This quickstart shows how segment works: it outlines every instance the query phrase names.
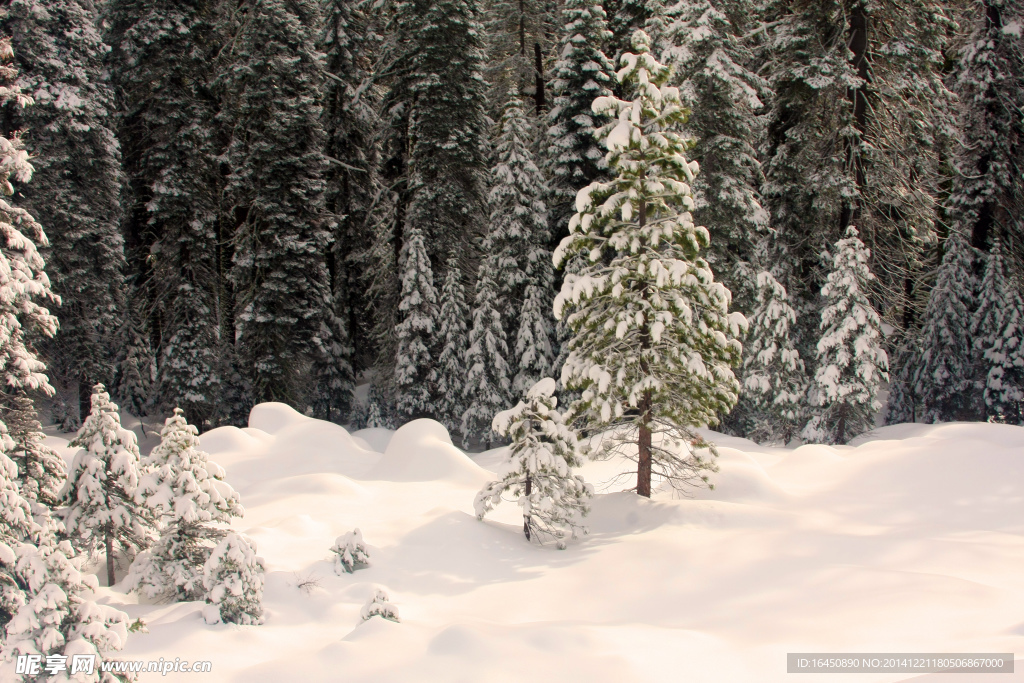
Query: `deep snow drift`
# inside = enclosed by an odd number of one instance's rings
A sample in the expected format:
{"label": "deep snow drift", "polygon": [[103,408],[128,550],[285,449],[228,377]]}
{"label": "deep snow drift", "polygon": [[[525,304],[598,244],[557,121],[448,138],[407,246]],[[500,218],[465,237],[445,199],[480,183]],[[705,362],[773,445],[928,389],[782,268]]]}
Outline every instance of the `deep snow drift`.
{"label": "deep snow drift", "polygon": [[[721,452],[715,491],[700,490],[687,500],[659,490],[650,502],[618,491],[632,482],[607,483],[626,466],[616,462],[589,463],[581,472],[597,489],[587,537],[563,551],[526,543],[515,503],[505,503],[484,523],[473,517],[473,495],[501,466],[504,448],[470,457],[452,445],[443,427],[429,420],[414,421],[393,433],[378,429],[356,432],[301,416],[280,403],[256,406],[247,429],[221,428],[202,435],[202,445],[227,472],[227,479],[240,493],[247,514],[232,525],[255,540],[268,568],[264,626],[205,625],[200,604],[142,605],[118,588],[100,590],[99,598],[147,621],[149,634],[133,634],[119,658],[211,660],[210,681],[617,681],[827,681],[836,675],[786,674],[786,652],[1024,652],[1024,428],[981,424],[909,425],[877,429],[854,446],[775,449],[711,433]],[[359,527],[370,551],[370,568],[337,577],[329,549],[337,536]],[[1018,675],[842,674],[841,681],[1023,681]],[[385,589],[403,621],[360,620],[360,611],[378,585]],[[196,680],[193,674],[172,674],[160,680]]]}

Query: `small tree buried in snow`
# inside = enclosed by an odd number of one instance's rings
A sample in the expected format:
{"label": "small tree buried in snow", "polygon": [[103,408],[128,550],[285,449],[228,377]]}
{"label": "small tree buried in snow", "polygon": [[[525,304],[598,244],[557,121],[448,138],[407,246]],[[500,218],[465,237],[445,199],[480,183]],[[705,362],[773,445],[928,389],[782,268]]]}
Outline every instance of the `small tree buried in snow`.
{"label": "small tree buried in snow", "polygon": [[226,622],[247,625],[259,624],[263,622],[262,600],[265,568],[262,558],[257,557],[254,543],[244,535],[236,533],[228,533],[212,552],[204,567],[203,583],[206,590],[206,605],[203,612],[207,624]]}
{"label": "small tree buried in snow", "polygon": [[560,266],[582,255],[580,273],[568,273],[555,303],[555,316],[566,320],[573,333],[562,374],[563,384],[583,391],[569,409],[569,417],[583,419],[594,429],[609,430],[602,447],[638,461],[637,494],[650,497],[652,474],[659,474],[678,486],[708,481],[702,471],[714,469],[714,462],[701,454],[702,441],[693,428],[714,423],[736,403],[739,385],[730,367],[740,362],[741,347],[737,338],[746,324],[742,314],[728,312],[731,296],[698,252],[710,243],[707,229],[694,226],[689,210],[694,206],[690,186],[698,167],[684,158],[687,140],[678,132],[686,117],[676,89],[665,85],[670,71],[649,55],[649,38],[638,30],[633,39],[638,54],[624,54],[617,77],[623,89],[634,94],[632,102],[604,96],[594,100],[594,113],[615,118],[597,132],[609,151],[606,158],[612,181],[593,183],[579,192],[569,234],[555,252],[555,263]]}
{"label": "small tree buried in snow", "polygon": [[129,571],[129,587],[150,597],[171,596],[178,600],[200,600],[205,592],[203,584],[204,566],[217,542],[228,532],[215,523],[229,523],[230,519],[244,514],[238,494],[223,480],[224,470],[199,449],[198,429],[186,422],[181,409],[176,408],[173,416],[167,419],[161,433],[161,442],[145,461],[146,471],[142,476],[136,494],[136,500],[144,504],[165,522],[159,540],[151,550],[140,554]]}
{"label": "small tree buried in snow", "polygon": [[373,593],[370,599],[363,607],[361,611],[361,617],[364,622],[369,620],[375,616],[379,616],[391,621],[398,622],[400,621],[397,608],[389,601],[389,597],[386,591],[382,588],[378,586],[373,589]]}
{"label": "small tree buried in snow", "polygon": [[480,520],[499,503],[504,492],[512,490],[523,510],[523,531],[527,539],[541,541],[546,537],[555,539],[559,548],[565,548],[567,537],[576,538],[581,525],[580,518],[589,512],[588,501],[594,490],[579,476],[572,474],[572,468],[580,464],[576,434],[564,424],[561,414],[555,408],[558,400],[553,396],[557,384],[549,377],[536,383],[527,393],[525,399],[512,409],[498,413],[493,420],[494,431],[511,439],[510,453],[511,469],[502,479],[489,484],[477,494],[474,504],[476,515]]}
{"label": "small tree buried in snow", "polygon": [[805,366],[790,338],[790,329],[796,322],[796,314],[789,304],[786,290],[768,271],[757,274],[757,302],[750,324],[750,333],[744,360],[743,389],[751,410],[751,431],[749,438],[759,442],[790,441],[796,433],[801,422],[806,386]]}
{"label": "small tree buried in snow", "polygon": [[330,552],[335,553],[335,572],[339,575],[346,573],[353,573],[356,569],[361,568],[369,564],[369,555],[359,529],[357,528],[337,538]]}
{"label": "small tree buried in snow", "polygon": [[62,499],[66,501],[65,520],[66,533],[76,548],[90,554],[105,550],[108,585],[114,585],[115,549],[133,554],[147,547],[155,534],[155,527],[152,517],[144,506],[135,502],[135,494],[139,479],[140,456],[134,433],[121,427],[117,405],[111,402],[102,384],[97,384],[93,392],[91,413],[69,446],[80,448],[72,463],[67,483],[61,493]]}
{"label": "small tree buried in snow", "polygon": [[877,396],[881,382],[887,380],[887,357],[882,345],[879,317],[869,302],[866,287],[874,278],[868,268],[869,251],[861,241],[855,228],[850,225],[844,238],[837,243],[837,252],[833,259],[833,267],[822,290],[825,305],[821,312],[822,335],[817,346],[818,366],[812,386],[816,414],[805,427],[802,434],[807,441],[832,444],[843,443],[872,427],[875,414],[882,408]]}

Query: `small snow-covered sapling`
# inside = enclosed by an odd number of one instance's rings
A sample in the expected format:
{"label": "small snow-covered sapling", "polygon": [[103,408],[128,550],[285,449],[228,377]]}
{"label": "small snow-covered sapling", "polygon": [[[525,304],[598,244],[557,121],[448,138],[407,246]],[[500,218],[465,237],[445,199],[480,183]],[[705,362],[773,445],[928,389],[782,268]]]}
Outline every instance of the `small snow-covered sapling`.
{"label": "small snow-covered sapling", "polygon": [[381,587],[378,586],[373,589],[373,594],[371,598],[364,606],[361,611],[362,621],[367,621],[376,616],[380,616],[388,620],[396,622],[400,621],[397,608],[389,601],[389,597],[386,591]]}
{"label": "small snow-covered sapling", "polygon": [[369,564],[369,556],[360,529],[356,529],[338,537],[331,551],[335,556],[335,570],[337,574],[350,573]]}

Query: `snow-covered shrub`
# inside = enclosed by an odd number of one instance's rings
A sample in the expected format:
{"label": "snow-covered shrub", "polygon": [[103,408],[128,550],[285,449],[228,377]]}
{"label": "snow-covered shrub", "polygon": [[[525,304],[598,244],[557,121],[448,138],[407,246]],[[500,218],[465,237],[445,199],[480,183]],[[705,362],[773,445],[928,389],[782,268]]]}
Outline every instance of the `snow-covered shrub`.
{"label": "snow-covered shrub", "polygon": [[231,518],[244,514],[237,492],[224,481],[224,470],[199,448],[198,430],[187,422],[181,410],[176,408],[173,416],[167,419],[161,433],[161,442],[144,462],[146,472],[142,475],[135,497],[164,522],[159,540],[151,550],[138,555],[129,572],[128,587],[150,597],[171,596],[178,600],[198,600],[204,596],[203,573],[205,564],[217,542],[225,536],[227,530],[214,524],[227,524]]}
{"label": "snow-covered shrub", "polygon": [[255,544],[243,534],[228,533],[212,552],[204,567],[203,584],[206,590],[206,605],[203,611],[204,618],[208,624],[222,623],[259,624],[263,622],[263,611],[262,602],[265,568],[262,558],[257,557]]}
{"label": "snow-covered shrub", "polygon": [[376,615],[392,621],[396,622],[400,621],[397,608],[389,601],[389,597],[385,590],[378,586],[373,589],[373,593],[370,599],[363,607],[361,611],[361,615],[362,621],[367,621]]}
{"label": "snow-covered shrub", "polygon": [[351,573],[358,569],[369,564],[369,554],[367,550],[360,530],[357,528],[337,538],[330,551],[335,554],[335,572],[340,575],[344,573]]}
{"label": "snow-covered shrub", "polygon": [[515,407],[497,414],[491,423],[494,431],[511,439],[509,455],[512,467],[501,480],[489,483],[476,496],[473,507],[480,520],[499,503],[504,492],[509,490],[516,496],[523,511],[523,531],[528,540],[543,541],[545,537],[554,538],[559,548],[566,548],[566,538],[576,538],[578,530],[586,531],[579,521],[589,511],[588,502],[594,491],[580,476],[572,474],[572,468],[580,464],[576,434],[564,424],[561,414],[555,408],[558,400],[553,396],[557,386],[552,378],[544,378],[535,384]]}
{"label": "snow-covered shrub", "polygon": [[869,251],[861,241],[855,228],[850,225],[845,237],[836,244],[837,250],[832,260],[832,269],[822,290],[825,304],[821,312],[821,336],[817,346],[817,368],[812,386],[812,398],[815,414],[802,431],[803,438],[811,442],[834,444],[843,443],[873,427],[874,415],[882,408],[877,395],[881,384],[888,379],[887,355],[883,348],[880,321],[868,298],[868,287],[875,278],[868,268]]}
{"label": "snow-covered shrub", "polygon": [[134,433],[121,427],[118,408],[110,399],[102,384],[97,384],[93,391],[91,412],[69,446],[80,448],[72,463],[67,482],[60,496],[67,504],[64,521],[67,535],[78,551],[94,554],[102,549],[106,553],[108,586],[114,583],[114,551],[118,549],[132,555],[147,547],[155,535],[155,523],[147,508],[134,500],[139,480],[140,455]]}

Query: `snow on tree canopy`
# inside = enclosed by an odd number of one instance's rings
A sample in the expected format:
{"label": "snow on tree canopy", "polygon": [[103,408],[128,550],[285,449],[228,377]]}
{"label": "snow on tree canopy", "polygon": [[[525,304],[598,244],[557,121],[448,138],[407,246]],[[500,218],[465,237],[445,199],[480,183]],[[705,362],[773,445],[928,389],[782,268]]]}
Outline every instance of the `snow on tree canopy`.
{"label": "snow on tree canopy", "polygon": [[205,564],[203,582],[206,592],[207,604],[202,612],[208,625],[223,622],[247,625],[263,623],[263,611],[262,602],[265,568],[262,558],[257,557],[255,544],[245,535],[230,532],[216,547]]}
{"label": "snow on tree canopy", "polygon": [[560,548],[566,548],[566,538],[577,538],[579,529],[586,533],[579,519],[589,511],[588,500],[593,494],[593,488],[579,476],[572,474],[572,468],[581,465],[576,435],[564,422],[556,408],[556,381],[550,377],[537,382],[514,408],[500,412],[494,416],[492,427],[495,432],[511,439],[509,458],[512,466],[502,479],[488,484],[476,496],[473,507],[480,520],[499,503],[505,491],[512,491],[523,511],[523,530],[527,539],[541,541],[552,537]]}
{"label": "snow on tree canopy", "polygon": [[882,408],[877,396],[882,382],[888,379],[887,356],[883,348],[879,319],[868,298],[867,288],[874,278],[868,267],[869,251],[860,240],[856,228],[849,226],[845,237],[836,244],[836,253],[832,260],[832,269],[822,290],[825,305],[821,312],[821,336],[817,346],[817,368],[812,386],[816,413],[803,430],[803,437],[812,442],[833,444],[842,443],[872,427],[875,414]]}
{"label": "snow on tree canopy", "polygon": [[375,616],[379,616],[391,621],[398,622],[400,621],[397,608],[389,601],[390,599],[386,591],[382,587],[374,587],[373,592],[370,598],[361,610],[361,617],[362,621],[367,621]]}
{"label": "snow on tree canopy", "polygon": [[346,573],[353,573],[356,569],[369,565],[369,555],[360,530],[357,528],[337,538],[330,551],[335,554],[335,572],[339,575]]}
{"label": "snow on tree canopy", "polygon": [[686,116],[676,88],[666,85],[670,70],[649,54],[649,38],[639,30],[632,41],[638,54],[623,54],[617,78],[633,100],[599,97],[593,102],[594,113],[613,119],[596,132],[608,150],[606,161],[612,181],[592,183],[577,194],[577,213],[570,221],[570,232],[553,255],[557,267],[581,257],[580,273],[568,273],[554,304],[555,316],[566,321],[573,333],[561,378],[564,385],[583,391],[567,412],[597,429],[611,430],[602,447],[639,461],[638,492],[648,496],[651,470],[678,485],[708,480],[700,471],[714,467],[703,455],[703,442],[692,429],[714,423],[736,403],[739,386],[731,368],[740,361],[741,347],[738,338],[747,323],[740,313],[729,313],[730,291],[717,281],[699,251],[709,244],[709,232],[693,224],[691,183],[699,166],[684,156],[689,142],[680,132]]}

